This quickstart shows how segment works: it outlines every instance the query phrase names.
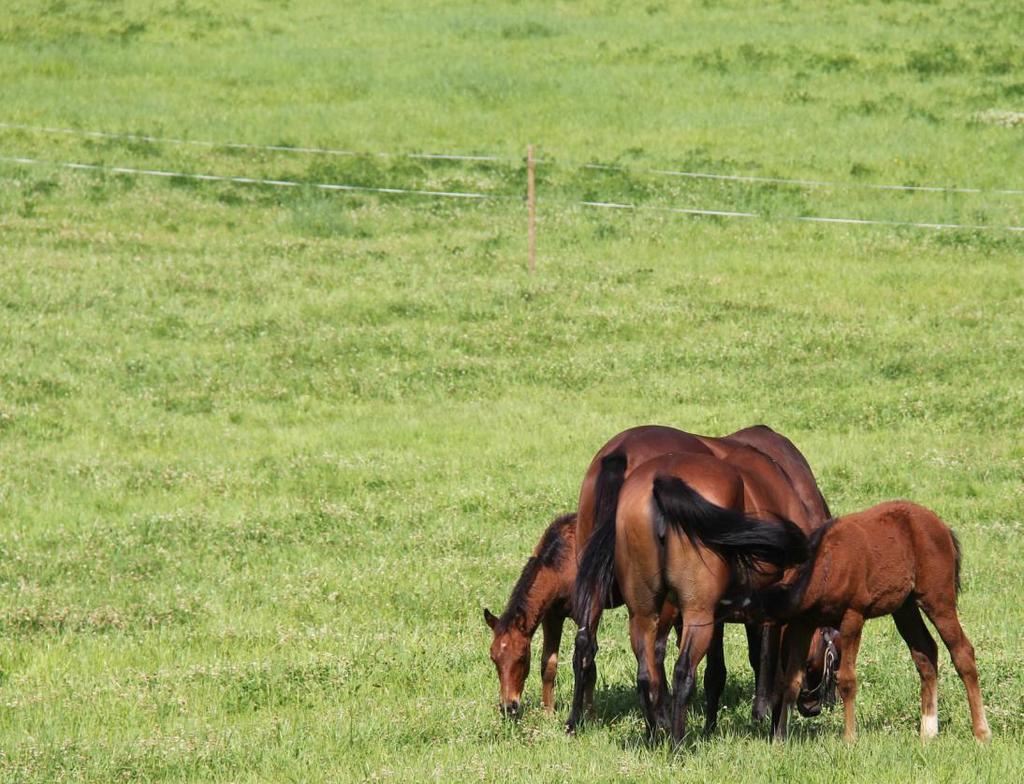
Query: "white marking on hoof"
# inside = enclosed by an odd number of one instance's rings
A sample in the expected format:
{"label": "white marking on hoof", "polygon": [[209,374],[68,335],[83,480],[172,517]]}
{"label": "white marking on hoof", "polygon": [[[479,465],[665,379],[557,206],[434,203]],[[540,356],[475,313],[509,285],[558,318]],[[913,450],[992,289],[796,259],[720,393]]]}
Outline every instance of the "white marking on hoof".
{"label": "white marking on hoof", "polygon": [[979,726],[977,731],[975,733],[976,738],[981,742],[987,742],[991,740],[992,734],[988,724],[984,709],[982,708]]}
{"label": "white marking on hoof", "polygon": [[930,740],[938,735],[938,722],[937,715],[926,715],[922,715],[920,732],[922,740]]}

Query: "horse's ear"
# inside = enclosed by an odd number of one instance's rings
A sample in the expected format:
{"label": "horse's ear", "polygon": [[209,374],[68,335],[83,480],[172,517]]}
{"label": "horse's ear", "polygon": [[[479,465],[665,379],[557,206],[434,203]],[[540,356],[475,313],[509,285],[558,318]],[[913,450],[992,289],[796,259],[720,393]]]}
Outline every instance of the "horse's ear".
{"label": "horse's ear", "polygon": [[489,610],[485,608],[483,612],[484,619],[488,626],[493,630],[498,620],[498,618],[492,614]]}

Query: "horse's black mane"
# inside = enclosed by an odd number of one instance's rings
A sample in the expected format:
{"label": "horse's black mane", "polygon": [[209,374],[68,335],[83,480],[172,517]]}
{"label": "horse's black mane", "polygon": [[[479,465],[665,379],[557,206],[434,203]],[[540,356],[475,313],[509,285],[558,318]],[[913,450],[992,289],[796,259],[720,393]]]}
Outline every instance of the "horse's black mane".
{"label": "horse's black mane", "polygon": [[529,592],[542,568],[558,568],[568,553],[564,533],[565,526],[576,523],[576,513],[567,513],[556,518],[547,528],[537,548],[537,554],[529,558],[513,590],[506,607],[498,620],[496,631],[504,630],[517,620],[525,615],[529,607]]}

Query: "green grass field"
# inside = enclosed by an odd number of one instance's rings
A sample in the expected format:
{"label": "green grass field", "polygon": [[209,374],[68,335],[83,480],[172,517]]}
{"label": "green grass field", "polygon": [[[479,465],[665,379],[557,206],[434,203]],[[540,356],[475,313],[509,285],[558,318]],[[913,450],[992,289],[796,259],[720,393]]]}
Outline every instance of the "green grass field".
{"label": "green grass field", "polygon": [[[503,197],[482,203],[193,181],[0,162],[0,777],[6,781],[607,781],[1012,781],[1024,765],[1023,569],[1024,235],[1012,232],[797,223],[797,215],[1024,226],[1024,196],[990,191],[1021,188],[1022,127],[985,121],[994,112],[1024,111],[1023,11],[1005,3],[690,3],[349,3],[273,0],[12,3],[0,13],[0,122],[228,142],[334,147],[368,152],[494,153],[504,160],[476,163],[373,156],[341,157],[91,137],[0,127],[0,157],[403,188],[485,191]],[[958,531],[965,551],[961,619],[976,648],[994,742],[974,744],[962,687],[942,650],[939,740],[918,743],[918,676],[890,621],[869,623],[860,655],[859,742],[843,745],[839,712],[796,724],[792,743],[780,749],[748,717],[753,681],[739,627],[727,631],[728,686],[719,734],[679,752],[645,746],[623,610],[606,616],[595,721],[574,739],[561,732],[572,681],[566,633],[557,721],[540,713],[538,675],[530,675],[524,721],[502,722],[481,608],[499,609],[547,520],[572,506],[590,456],[615,431],[649,421],[716,435],[762,421],[789,435],[807,455],[835,513],[902,496],[932,507]],[[539,149],[539,271],[526,273],[523,150]],[[652,209],[625,212],[579,207],[579,199],[758,212],[760,219],[693,218]],[[844,182],[844,188],[701,180],[651,175],[659,168]],[[874,191],[869,184],[976,186],[984,193]],[[586,162],[619,164],[626,172],[581,168]]]}

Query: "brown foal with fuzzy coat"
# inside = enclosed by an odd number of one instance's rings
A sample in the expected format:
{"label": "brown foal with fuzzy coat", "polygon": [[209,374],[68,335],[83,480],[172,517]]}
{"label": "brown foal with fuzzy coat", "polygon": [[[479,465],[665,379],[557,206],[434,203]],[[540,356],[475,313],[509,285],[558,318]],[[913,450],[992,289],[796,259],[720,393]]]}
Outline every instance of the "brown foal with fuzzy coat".
{"label": "brown foal with fuzzy coat", "polygon": [[554,694],[559,648],[565,619],[570,615],[572,592],[577,570],[575,551],[576,513],[557,517],[548,527],[536,546],[512,592],[505,610],[499,618],[484,608],[484,619],[493,632],[490,655],[498,674],[500,691],[499,708],[504,715],[514,717],[520,714],[522,692],[529,672],[532,639],[538,627],[543,628],[543,649],[541,669],[543,707],[548,714],[554,711]]}
{"label": "brown foal with fuzzy coat", "polygon": [[953,532],[930,510],[907,501],[894,501],[834,520],[811,536],[811,558],[779,584],[766,589],[761,596],[765,612],[787,623],[773,713],[774,739],[786,739],[788,714],[799,690],[810,640],[815,628],[824,625],[839,627],[841,658],[838,671],[838,689],[844,704],[846,742],[856,740],[854,705],[857,688],[855,666],[864,620],[891,614],[909,648],[921,679],[921,739],[926,740],[937,735],[937,648],[922,619],[920,609],[929,618],[948,649],[957,672],[966,687],[975,738],[986,742],[991,736],[980,692],[974,650],[962,629],[956,612],[961,550]]}

